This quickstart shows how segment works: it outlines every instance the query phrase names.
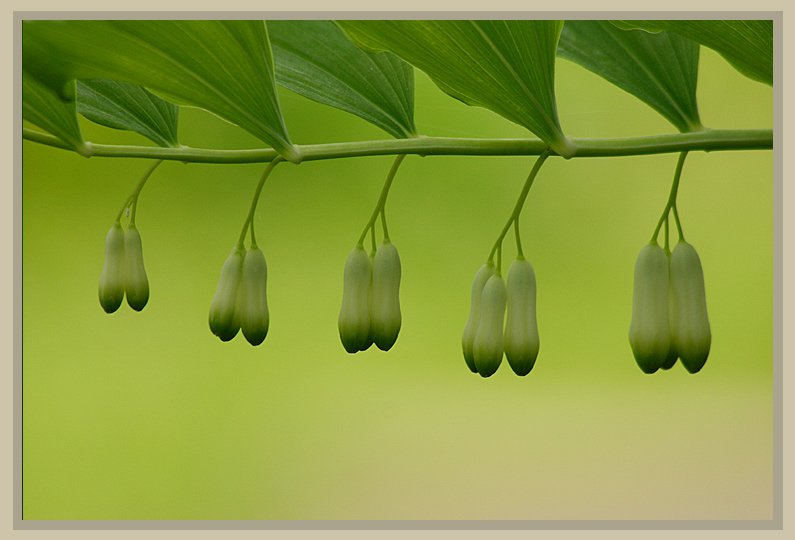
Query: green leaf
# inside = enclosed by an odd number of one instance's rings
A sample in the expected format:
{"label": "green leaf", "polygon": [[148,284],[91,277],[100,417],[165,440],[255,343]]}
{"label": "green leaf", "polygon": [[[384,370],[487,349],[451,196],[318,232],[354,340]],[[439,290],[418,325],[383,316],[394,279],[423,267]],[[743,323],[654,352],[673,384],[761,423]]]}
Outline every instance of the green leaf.
{"label": "green leaf", "polygon": [[413,116],[414,97],[413,68],[391,53],[372,54],[358,49],[332,21],[303,20],[299,21],[274,20],[266,22],[274,57],[277,83],[312,100],[338,108],[361,117],[398,138],[417,137]]}
{"label": "green leaf", "polygon": [[429,75],[442,90],[465,103],[486,108],[532,131],[560,155],[569,158],[576,148],[563,134],[559,124],[554,93],[554,64],[557,44],[562,25],[562,21],[532,21],[528,20],[490,21],[433,20],[425,21],[385,21],[362,20],[337,22],[353,41],[363,48],[375,51],[389,50]]}
{"label": "green leaf", "polygon": [[614,24],[622,28],[639,28],[653,33],[663,30],[673,32],[710,48],[719,53],[739,72],[752,79],[773,86],[773,20],[672,20],[666,21],[646,20],[614,21]]}
{"label": "green leaf", "polygon": [[22,110],[23,118],[50,133],[69,145],[73,149],[82,153],[85,146],[77,120],[76,109],[74,100],[64,100],[49,87],[43,84],[23,70],[22,75]]}
{"label": "green leaf", "polygon": [[605,21],[573,20],[565,22],[558,47],[558,55],[575,62],[642,100],[659,112],[682,132],[702,130],[697,106],[696,91],[698,72],[699,44],[667,31],[654,34],[638,30],[623,30]]}
{"label": "green leaf", "polygon": [[106,79],[89,79],[77,81],[77,111],[93,122],[112,128],[137,132],[163,147],[179,147],[177,135],[178,107],[156,96],[140,86]]}
{"label": "green leaf", "polygon": [[106,78],[142,86],[172,101],[203,108],[243,128],[270,145],[291,161],[300,161],[300,152],[290,141],[283,121],[276,91],[272,57],[265,26],[262,21],[235,20],[221,21],[199,20],[117,20],[23,21],[23,65],[30,73],[65,97],[71,97],[65,84],[72,79]]}

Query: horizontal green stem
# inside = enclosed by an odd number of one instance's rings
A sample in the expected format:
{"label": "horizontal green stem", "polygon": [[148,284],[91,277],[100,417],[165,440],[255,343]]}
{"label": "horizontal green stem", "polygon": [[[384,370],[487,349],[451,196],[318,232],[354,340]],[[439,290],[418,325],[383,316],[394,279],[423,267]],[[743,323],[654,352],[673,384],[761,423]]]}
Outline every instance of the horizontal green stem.
{"label": "horizontal green stem", "polygon": [[[548,147],[543,141],[532,139],[477,139],[430,137],[309,145],[298,145],[305,161],[380,155],[413,154],[427,155],[514,156],[541,155]],[[706,130],[697,132],[643,137],[600,139],[571,139],[576,148],[575,157],[601,157],[677,153],[685,151],[754,150],[773,148],[773,130]],[[273,149],[216,150],[185,147],[171,148],[136,146],[106,145],[86,142],[88,156],[109,157],[148,158],[203,163],[256,163],[272,161],[279,154]],[[68,145],[50,135],[23,127],[23,139],[68,150]]]}

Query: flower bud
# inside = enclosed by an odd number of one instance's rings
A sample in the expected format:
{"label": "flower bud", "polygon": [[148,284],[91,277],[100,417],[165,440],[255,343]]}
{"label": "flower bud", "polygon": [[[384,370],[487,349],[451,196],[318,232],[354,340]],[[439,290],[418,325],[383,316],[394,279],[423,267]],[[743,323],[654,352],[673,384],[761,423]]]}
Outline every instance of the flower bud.
{"label": "flower bud", "polygon": [[532,370],[539,351],[539,338],[536,317],[536,283],[534,271],[530,262],[521,257],[512,263],[507,276],[507,311],[504,338],[504,351],[509,364],[515,373],[520,376],[526,375]]}
{"label": "flower bud", "polygon": [[495,274],[495,266],[490,262],[481,266],[476,275],[471,290],[471,307],[469,317],[462,335],[462,348],[466,364],[473,373],[477,373],[477,369],[474,362],[473,347],[475,336],[479,325],[481,314],[481,300],[484,287],[489,278]]}
{"label": "flower bud", "polygon": [[247,252],[244,258],[242,270],[241,284],[239,288],[240,298],[240,323],[243,334],[249,343],[256,346],[262,343],[267,335],[269,324],[269,315],[266,290],[267,276],[267,266],[263,252],[258,248],[254,247]]}
{"label": "flower bud", "polygon": [[346,351],[350,353],[358,352],[369,345],[370,318],[369,311],[372,268],[370,257],[360,244],[349,253],[344,270],[343,297],[338,322],[340,337]]}
{"label": "flower bud", "polygon": [[690,373],[696,373],[703,367],[708,356],[711,344],[711,332],[707,312],[703,272],[698,254],[690,244],[680,240],[671,255],[670,277],[673,296],[673,317],[672,337],[681,362]]}
{"label": "flower bud", "polygon": [[484,287],[481,299],[481,313],[478,327],[473,344],[473,360],[478,373],[483,377],[489,377],[497,370],[502,360],[503,352],[503,328],[506,306],[506,289],[504,281],[500,275],[496,274],[489,278]]}
{"label": "flower bud", "polygon": [[217,289],[210,307],[209,320],[211,331],[223,341],[228,341],[235,337],[239,329],[239,318],[236,314],[236,305],[243,264],[246,252],[242,245],[238,244],[233,249],[223,265]]}
{"label": "flower bud", "polygon": [[635,264],[632,319],[629,331],[629,341],[637,363],[643,372],[648,374],[656,372],[661,366],[668,355],[670,344],[670,331],[668,317],[668,260],[662,248],[656,244],[649,243],[642,248]]}
{"label": "flower bud", "polygon": [[399,290],[401,275],[401,265],[397,249],[390,241],[386,240],[378,248],[373,262],[372,279],[372,297],[370,309],[370,333],[377,347],[384,351],[389,350],[396,341],[402,322],[399,298]]}
{"label": "flower bud", "polygon": [[120,223],[115,222],[108,232],[105,241],[105,258],[98,289],[100,304],[108,314],[116,311],[123,301],[125,290],[125,235]]}
{"label": "flower bud", "polygon": [[124,233],[126,270],[125,283],[125,289],[127,301],[131,308],[137,311],[141,311],[147,303],[149,298],[149,285],[144,265],[141,238],[139,232],[132,222]]}

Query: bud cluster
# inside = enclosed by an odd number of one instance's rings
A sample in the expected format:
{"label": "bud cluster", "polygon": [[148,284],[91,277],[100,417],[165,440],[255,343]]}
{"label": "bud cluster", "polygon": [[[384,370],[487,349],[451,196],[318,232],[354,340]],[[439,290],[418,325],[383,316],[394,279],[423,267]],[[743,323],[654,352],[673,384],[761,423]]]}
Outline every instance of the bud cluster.
{"label": "bud cluster", "polygon": [[135,225],[131,222],[126,230],[122,229],[121,224],[117,220],[108,232],[105,242],[105,258],[98,289],[100,304],[107,313],[113,313],[118,309],[126,296],[129,306],[136,311],[141,311],[147,303],[149,298],[149,285],[144,266],[141,237]]}
{"label": "bud cluster", "polygon": [[670,369],[679,358],[689,373],[697,373],[707,361],[711,343],[711,333],[707,313],[703,273],[699,257],[692,245],[681,240],[669,255],[657,243],[650,243],[642,248],[635,265],[632,318],[629,333],[629,341],[638,366],[645,373],[653,373],[660,369]]}
{"label": "bud cluster", "polygon": [[237,244],[233,249],[223,265],[218,285],[210,307],[209,316],[210,330],[222,341],[229,341],[235,337],[240,329],[249,343],[256,346],[263,342],[268,332],[269,322],[266,287],[267,283],[267,266],[263,251],[254,245],[247,252],[241,244]]}
{"label": "bud cluster", "polygon": [[374,342],[380,350],[388,351],[396,341],[402,323],[399,299],[399,289],[401,274],[401,266],[397,248],[386,238],[373,255],[369,255],[361,245],[357,245],[349,254],[344,270],[343,297],[338,322],[340,337],[345,350],[351,354],[368,349]]}
{"label": "bud cluster", "polygon": [[[704,282],[700,259],[694,248],[685,242],[675,203],[678,184],[685,153],[681,154],[671,194],[650,243],[642,248],[635,264],[632,317],[628,338],[638,366],[645,374],[673,368],[678,359],[691,374],[703,369],[711,347],[711,332],[707,313]],[[471,289],[471,310],[461,339],[464,358],[469,370],[486,378],[496,373],[505,355],[513,372],[524,377],[533,369],[539,352],[539,336],[536,317],[536,278],[532,264],[524,258],[520,238],[519,215],[533,181],[550,150],[540,155],[524,186],[511,215],[493,247],[487,263],[478,270]],[[374,211],[355,248],[351,250],[345,264],[342,303],[338,319],[339,336],[347,353],[367,350],[373,345],[386,352],[395,344],[402,325],[399,293],[402,267],[397,249],[389,239],[384,204],[395,173],[404,156],[397,156]],[[257,187],[240,239],[225,260],[207,318],[212,333],[224,342],[232,340],[240,331],[251,345],[258,346],[265,340],[269,327],[266,260],[254,237],[254,214],[261,188],[279,158],[269,163]],[[116,312],[126,296],[129,306],[140,312],[149,300],[149,285],[144,266],[141,238],[134,221],[138,194],[157,163],[152,166],[127,201],[106,236],[104,265],[99,283],[99,300],[106,313]],[[513,224],[518,253],[504,281],[501,274],[502,242]],[[672,252],[668,252],[669,216],[672,211],[679,230],[679,242]],[[383,242],[376,248],[376,218],[381,215]],[[133,211],[126,231],[120,221],[123,210]],[[369,255],[362,244],[370,230],[373,250]],[[658,245],[656,237],[665,224],[665,250]],[[250,231],[251,249],[244,248],[246,232]]]}
{"label": "bud cluster", "polygon": [[520,376],[526,375],[532,370],[538,354],[539,344],[536,316],[536,283],[534,271],[530,262],[520,255],[510,267],[506,284],[490,260],[479,269],[472,286],[470,314],[462,336],[462,345],[465,362],[471,371],[485,377],[491,376],[499,367],[504,353],[513,371]]}

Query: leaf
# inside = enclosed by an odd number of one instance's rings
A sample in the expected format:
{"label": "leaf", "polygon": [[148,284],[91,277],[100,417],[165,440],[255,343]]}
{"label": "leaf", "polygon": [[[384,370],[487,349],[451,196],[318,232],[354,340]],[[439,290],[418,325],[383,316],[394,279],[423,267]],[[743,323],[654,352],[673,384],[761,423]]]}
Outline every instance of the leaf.
{"label": "leaf", "polygon": [[652,32],[664,30],[673,32],[715,50],[725,58],[739,72],[752,79],[773,86],[773,20],[666,20],[659,21],[649,20],[613,21],[613,23],[622,28],[638,28]]}
{"label": "leaf", "polygon": [[637,97],[655,109],[682,132],[702,130],[697,106],[696,91],[698,72],[699,44],[667,31],[653,34],[639,30],[622,30],[606,21],[572,20],[565,22],[558,46],[558,55],[573,61]]}
{"label": "leaf", "polygon": [[23,118],[50,133],[69,145],[73,149],[81,153],[85,146],[77,120],[74,100],[63,100],[49,87],[38,81],[23,70],[22,75],[22,110]]}
{"label": "leaf", "polygon": [[134,131],[148,138],[160,146],[169,147],[179,147],[177,135],[178,107],[156,96],[140,86],[106,79],[85,79],[77,82],[77,111],[93,122],[115,129]]}
{"label": "leaf", "polygon": [[70,97],[65,83],[72,79],[105,78],[143,86],[172,101],[203,108],[243,128],[270,145],[291,161],[300,161],[300,152],[290,141],[283,121],[276,91],[271,53],[265,26],[262,21],[234,20],[223,21],[197,20],[170,21],[166,20],[72,20],[68,21],[23,21],[23,65],[30,73],[65,97]]}
{"label": "leaf", "polygon": [[389,50],[429,75],[442,90],[465,103],[486,108],[532,131],[561,156],[571,157],[575,150],[573,143],[562,133],[557,114],[554,90],[554,66],[557,43],[562,25],[562,21],[535,21],[527,20],[493,21],[432,20],[426,21],[388,21],[336,21],[350,38],[361,47],[374,51]]}
{"label": "leaf", "polygon": [[274,20],[266,22],[274,57],[277,83],[312,100],[338,108],[361,117],[398,138],[417,137],[413,118],[414,96],[413,68],[391,53],[371,54],[356,47],[332,21],[305,20],[297,21]]}

